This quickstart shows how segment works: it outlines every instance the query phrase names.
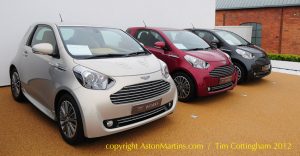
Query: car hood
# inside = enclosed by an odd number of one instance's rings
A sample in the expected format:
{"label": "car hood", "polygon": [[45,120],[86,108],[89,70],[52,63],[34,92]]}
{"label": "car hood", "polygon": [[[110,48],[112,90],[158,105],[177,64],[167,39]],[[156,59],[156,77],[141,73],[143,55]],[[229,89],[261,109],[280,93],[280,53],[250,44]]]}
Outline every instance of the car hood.
{"label": "car hood", "polygon": [[117,58],[110,58],[92,59],[88,59],[82,60],[74,59],[75,63],[91,69],[99,72],[109,76],[130,76],[146,74],[155,72],[161,70],[159,59],[157,59],[154,55],[150,54],[152,55],[141,56],[125,57]]}
{"label": "car hood", "polygon": [[254,45],[250,45],[248,46],[238,46],[237,49],[245,50],[245,51],[255,54],[265,54],[264,50]]}
{"label": "car hood", "polygon": [[188,54],[201,59],[208,62],[215,62],[222,61],[226,61],[227,59],[226,55],[222,52],[218,50],[210,50],[208,51],[195,51],[185,52]]}

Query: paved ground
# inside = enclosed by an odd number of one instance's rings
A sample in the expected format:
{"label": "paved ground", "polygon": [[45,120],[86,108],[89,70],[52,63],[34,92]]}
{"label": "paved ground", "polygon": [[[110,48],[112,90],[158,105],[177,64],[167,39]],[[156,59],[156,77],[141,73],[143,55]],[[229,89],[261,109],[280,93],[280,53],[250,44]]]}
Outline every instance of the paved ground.
{"label": "paved ground", "polygon": [[[9,88],[0,88],[0,155],[6,156],[9,155],[197,155],[300,155],[300,104],[299,100],[300,86],[300,76],[296,76],[277,73],[272,73],[271,75],[261,80],[238,86],[235,90],[214,96],[205,98],[199,98],[193,102],[189,103],[179,103],[175,113],[167,117],[144,126],[125,132],[101,138],[91,140],[81,145],[74,147],[67,145],[61,138],[54,122],[49,119],[28,103],[18,103],[14,102],[10,94]],[[199,149],[178,150],[172,149],[162,149],[158,150],[152,149],[140,149],[129,152],[125,150],[117,151],[106,149],[107,144],[121,144],[125,145],[133,143],[140,147],[143,145],[165,143],[174,144],[174,148],[180,144],[188,145],[191,144],[202,144],[204,146],[198,145]],[[250,149],[232,149],[245,146],[246,145],[237,145],[233,143],[244,144],[251,144],[254,150],[256,142],[261,147],[266,144],[264,149],[253,151]],[[219,143],[223,143],[222,146],[215,146]],[[269,147],[273,149],[265,149]]]}

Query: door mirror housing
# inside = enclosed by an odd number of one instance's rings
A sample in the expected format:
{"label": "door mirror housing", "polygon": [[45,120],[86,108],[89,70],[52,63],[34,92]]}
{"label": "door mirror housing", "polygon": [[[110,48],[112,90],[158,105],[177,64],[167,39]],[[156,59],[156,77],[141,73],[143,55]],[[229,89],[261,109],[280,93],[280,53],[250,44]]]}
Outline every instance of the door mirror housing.
{"label": "door mirror housing", "polygon": [[220,46],[220,42],[219,41],[214,39],[214,40],[211,41],[210,45],[215,48],[218,48]]}
{"label": "door mirror housing", "polygon": [[211,42],[211,46],[215,48],[218,48],[218,44],[215,42]]}
{"label": "door mirror housing", "polygon": [[154,45],[156,48],[165,49],[166,45],[165,42],[157,41],[159,42],[155,42]]}
{"label": "door mirror housing", "polygon": [[32,48],[33,52],[39,54],[44,55],[48,55],[52,56],[54,53],[54,49],[52,45],[48,43],[41,43],[34,45]]}

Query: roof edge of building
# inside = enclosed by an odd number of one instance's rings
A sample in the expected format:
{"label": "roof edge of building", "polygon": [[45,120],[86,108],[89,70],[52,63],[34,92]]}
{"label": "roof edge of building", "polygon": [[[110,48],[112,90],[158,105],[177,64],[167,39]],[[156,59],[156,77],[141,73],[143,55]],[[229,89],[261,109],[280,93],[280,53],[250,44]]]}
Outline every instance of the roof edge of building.
{"label": "roof edge of building", "polygon": [[269,8],[275,8],[290,7],[300,7],[300,3],[299,5],[292,4],[290,5],[282,5],[278,6],[280,5],[276,5],[260,6],[256,6],[250,7],[252,6],[248,7],[239,7],[223,8],[216,8],[217,11],[226,10],[235,10],[250,9],[254,9]]}

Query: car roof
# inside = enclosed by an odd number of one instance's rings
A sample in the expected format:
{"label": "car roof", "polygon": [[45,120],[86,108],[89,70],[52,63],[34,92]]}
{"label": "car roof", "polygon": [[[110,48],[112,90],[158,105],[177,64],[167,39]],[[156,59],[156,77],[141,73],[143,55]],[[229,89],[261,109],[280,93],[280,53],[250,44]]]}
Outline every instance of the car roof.
{"label": "car roof", "polygon": [[211,32],[222,31],[230,32],[231,31],[220,29],[212,29],[198,28],[189,28],[185,30],[196,30],[207,31]]}
{"label": "car roof", "polygon": [[198,28],[188,28],[185,30],[197,30],[210,31],[215,30],[213,29]]}
{"label": "car roof", "polygon": [[120,29],[120,28],[109,27],[96,25],[90,24],[80,24],[76,23],[78,24],[71,23],[59,22],[60,23],[50,22],[37,22],[33,24],[34,26],[37,25],[41,25],[45,24],[43,25],[58,26],[74,26],[89,27],[94,27],[105,28]]}
{"label": "car roof", "polygon": [[173,31],[184,30],[184,29],[171,28],[165,27],[132,27],[128,29],[150,29],[160,31],[173,30]]}

